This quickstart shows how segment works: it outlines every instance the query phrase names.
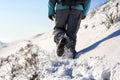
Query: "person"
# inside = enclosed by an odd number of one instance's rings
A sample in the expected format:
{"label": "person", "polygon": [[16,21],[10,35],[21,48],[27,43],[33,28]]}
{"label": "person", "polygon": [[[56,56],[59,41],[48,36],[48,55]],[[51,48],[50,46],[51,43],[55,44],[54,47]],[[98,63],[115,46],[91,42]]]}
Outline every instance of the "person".
{"label": "person", "polygon": [[[54,42],[58,45],[57,48],[57,54],[58,56],[62,56],[64,53],[64,48],[67,47],[73,54],[73,58],[74,60],[75,56],[77,53],[75,49],[77,38],[77,34],[80,24],[81,20],[86,18],[86,16],[89,10],[91,0],[83,0],[84,2],[84,4],[76,4],[72,5],[64,4],[61,2],[59,1],[66,1],[64,0],[49,0],[48,5],[48,18],[53,21],[54,21],[54,17],[55,19],[54,35]],[[82,0],[78,0],[76,1],[80,1]]]}

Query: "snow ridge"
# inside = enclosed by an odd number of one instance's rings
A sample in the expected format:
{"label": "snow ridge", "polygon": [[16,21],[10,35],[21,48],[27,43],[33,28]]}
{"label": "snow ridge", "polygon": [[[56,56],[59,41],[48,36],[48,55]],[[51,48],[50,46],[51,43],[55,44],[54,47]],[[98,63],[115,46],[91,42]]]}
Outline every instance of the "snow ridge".
{"label": "snow ridge", "polygon": [[4,48],[7,47],[8,44],[6,43],[0,42],[0,48]]}
{"label": "snow ridge", "polygon": [[114,79],[118,80],[120,79],[119,75],[120,76],[119,72],[120,70],[120,62],[116,62],[112,67],[111,65],[113,64],[108,63],[107,56],[108,55],[98,56],[91,56],[87,58],[83,55],[80,56],[84,58],[79,58],[74,60],[69,58],[58,58],[55,54],[46,52],[45,50],[41,50],[39,46],[36,45],[29,41],[29,42],[30,43],[26,42],[27,44],[19,49],[16,53],[11,55],[6,58],[0,58],[0,80],[38,80],[50,80],[48,79],[55,80],[114,80]]}

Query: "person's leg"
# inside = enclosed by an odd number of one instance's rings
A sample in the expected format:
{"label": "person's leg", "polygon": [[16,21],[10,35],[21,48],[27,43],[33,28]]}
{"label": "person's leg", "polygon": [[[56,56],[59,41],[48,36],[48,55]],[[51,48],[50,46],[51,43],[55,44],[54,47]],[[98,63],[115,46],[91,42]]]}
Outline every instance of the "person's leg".
{"label": "person's leg", "polygon": [[68,22],[67,29],[66,33],[68,37],[68,42],[67,47],[70,48],[71,52],[73,52],[73,54],[76,53],[75,49],[76,43],[77,33],[80,25],[82,13],[82,11],[73,9],[70,11]]}
{"label": "person's leg", "polygon": [[57,10],[56,13],[56,24],[54,28],[54,41],[57,45],[57,54],[58,56],[62,56],[64,52],[64,46],[66,45],[66,41],[67,41],[65,37],[66,31],[66,23],[68,18],[69,10],[67,9],[63,9],[65,10]]}
{"label": "person's leg", "polygon": [[59,41],[65,36],[65,30],[61,29],[54,29],[54,41],[58,46]]}
{"label": "person's leg", "polygon": [[55,21],[54,34],[54,41],[57,45],[58,44],[60,39],[63,38],[63,37],[66,33],[66,24],[69,12],[69,10],[68,9],[65,9],[61,10],[56,10],[56,16]]}

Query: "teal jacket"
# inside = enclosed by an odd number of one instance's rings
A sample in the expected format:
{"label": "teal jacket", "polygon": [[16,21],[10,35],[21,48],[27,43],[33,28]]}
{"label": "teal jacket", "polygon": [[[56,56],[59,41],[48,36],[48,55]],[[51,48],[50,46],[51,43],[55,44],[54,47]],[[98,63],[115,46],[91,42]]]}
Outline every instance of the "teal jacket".
{"label": "teal jacket", "polygon": [[[64,5],[56,3],[56,0],[49,0],[48,7],[48,15],[54,15],[55,13],[55,8],[56,10],[65,9],[69,9],[69,5]],[[83,15],[86,16],[89,10],[90,6],[91,0],[86,0],[86,3],[84,5],[84,9],[82,5],[79,5],[71,6],[72,9],[82,10],[83,11]]]}

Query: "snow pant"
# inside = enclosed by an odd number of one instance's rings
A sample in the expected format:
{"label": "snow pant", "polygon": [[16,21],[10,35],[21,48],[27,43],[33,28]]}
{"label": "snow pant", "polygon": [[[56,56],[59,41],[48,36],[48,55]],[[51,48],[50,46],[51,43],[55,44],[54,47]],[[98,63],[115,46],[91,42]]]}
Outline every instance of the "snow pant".
{"label": "snow pant", "polygon": [[56,22],[54,29],[55,35],[54,36],[54,40],[57,44],[59,42],[57,38],[59,38],[58,34],[60,33],[64,35],[65,33],[68,39],[68,47],[70,47],[70,48],[75,50],[76,42],[77,34],[80,24],[82,15],[82,11],[74,9],[63,9],[61,10],[56,10],[56,20],[55,18]]}

